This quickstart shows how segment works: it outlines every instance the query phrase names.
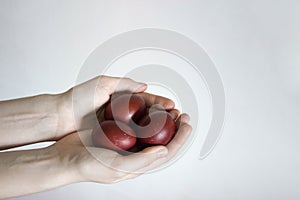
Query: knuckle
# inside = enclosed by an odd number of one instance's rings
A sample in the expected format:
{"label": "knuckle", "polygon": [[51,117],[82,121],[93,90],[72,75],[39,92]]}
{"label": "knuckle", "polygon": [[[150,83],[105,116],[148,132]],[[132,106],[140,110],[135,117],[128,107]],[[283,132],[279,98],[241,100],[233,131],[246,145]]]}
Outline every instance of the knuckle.
{"label": "knuckle", "polygon": [[98,79],[98,84],[103,85],[107,85],[107,84],[109,81],[110,77],[104,75],[100,75],[96,78]]}
{"label": "knuckle", "polygon": [[97,77],[98,83],[102,83],[105,79],[106,77],[104,75],[100,75],[98,76]]}
{"label": "knuckle", "polygon": [[98,78],[98,79],[102,80],[100,79],[106,79],[108,77],[104,75],[99,75]]}

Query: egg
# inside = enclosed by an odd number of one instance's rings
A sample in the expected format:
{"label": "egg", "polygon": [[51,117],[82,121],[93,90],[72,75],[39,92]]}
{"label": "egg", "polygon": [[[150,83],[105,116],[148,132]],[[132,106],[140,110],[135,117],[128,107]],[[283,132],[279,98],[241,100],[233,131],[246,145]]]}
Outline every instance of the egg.
{"label": "egg", "polygon": [[147,107],[144,99],[139,94],[121,93],[117,93],[111,97],[110,101],[106,105],[104,109],[104,118],[99,120],[100,124],[95,127],[92,133],[92,139],[95,146],[114,150],[124,155],[137,152],[147,147],[157,145],[167,145],[174,137],[176,129],[176,125],[171,115],[160,105],[150,105]]}
{"label": "egg", "polygon": [[155,145],[166,145],[171,141],[175,134],[175,131],[176,127],[175,122],[169,113],[165,111],[156,111],[150,113],[142,118],[139,122],[139,128],[136,129],[138,140],[138,144],[145,147]]}
{"label": "egg", "polygon": [[123,122],[127,124],[131,123],[131,124],[135,123],[140,120],[140,118],[144,116],[146,113],[146,104],[144,100],[141,96],[137,94],[132,94],[127,93],[118,95],[112,97],[110,101],[106,106],[105,108],[104,115],[105,120],[118,120]]}
{"label": "egg", "polygon": [[100,147],[109,149],[117,151],[125,151],[133,147],[136,143],[136,135],[134,131],[126,124],[119,121],[107,120],[102,122],[93,129],[92,135],[92,139],[93,143],[96,147]]}

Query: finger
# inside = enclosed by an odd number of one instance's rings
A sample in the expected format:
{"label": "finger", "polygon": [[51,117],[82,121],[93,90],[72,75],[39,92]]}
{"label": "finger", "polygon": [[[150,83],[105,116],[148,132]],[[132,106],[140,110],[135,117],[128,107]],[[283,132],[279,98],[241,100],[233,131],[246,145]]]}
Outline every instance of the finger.
{"label": "finger", "polygon": [[176,120],[180,114],[180,111],[176,109],[174,109],[169,112],[169,113],[174,121],[175,120]]}
{"label": "finger", "polygon": [[97,109],[109,100],[111,94],[115,93],[116,92],[130,92],[135,93],[142,92],[147,89],[147,85],[144,83],[137,82],[131,79],[127,78],[123,78],[104,76],[99,76],[91,80],[91,82],[96,82],[94,90],[95,105],[95,109]]}
{"label": "finger", "polygon": [[140,169],[150,165],[157,160],[164,157],[168,155],[168,150],[166,147],[162,146],[155,146],[144,149],[143,151],[135,153],[125,156],[121,156],[116,159],[116,166],[118,166],[116,170],[119,170],[125,173],[135,173]]}
{"label": "finger", "polygon": [[192,128],[189,124],[182,122],[175,136],[171,142],[166,146],[168,150],[168,154],[167,156],[157,160],[150,165],[147,166],[137,171],[136,174],[141,174],[151,170],[167,162],[175,156],[176,154],[184,144],[186,141],[191,132]]}
{"label": "finger", "polygon": [[140,83],[128,78],[121,78],[105,76],[98,76],[90,80],[80,84],[71,89],[72,93],[72,97],[73,107],[76,108],[76,112],[81,115],[85,115],[94,110],[96,110],[106,102],[109,100],[111,94],[115,92],[127,91],[135,93],[142,92],[147,89],[147,85],[143,83]]}
{"label": "finger", "polygon": [[175,136],[171,141],[166,147],[168,148],[168,159],[171,159],[179,150],[183,145],[187,139],[190,134],[192,130],[192,127],[188,124],[184,122],[181,122],[177,132]]}
{"label": "finger", "polygon": [[152,94],[144,92],[139,94],[140,95],[144,98],[145,101],[147,106],[152,106],[150,105],[158,104],[162,106],[166,109],[169,110],[174,108],[175,107],[175,103],[170,99],[157,95]]}
{"label": "finger", "polygon": [[175,122],[176,122],[176,127],[180,127],[180,124],[183,123],[189,123],[190,119],[190,116],[188,114],[184,113],[182,114],[177,118]]}

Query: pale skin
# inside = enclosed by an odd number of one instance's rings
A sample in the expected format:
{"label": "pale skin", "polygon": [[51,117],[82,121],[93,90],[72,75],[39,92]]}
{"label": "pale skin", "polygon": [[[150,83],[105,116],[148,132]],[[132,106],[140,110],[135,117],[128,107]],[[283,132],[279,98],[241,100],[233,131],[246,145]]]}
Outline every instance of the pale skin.
{"label": "pale skin", "polygon": [[[174,109],[174,102],[166,98],[146,93],[141,93],[148,106],[159,104],[170,111],[177,124],[177,131],[173,140],[166,146],[155,146],[146,148],[141,152],[128,155],[121,155],[113,151],[102,148],[93,147],[90,135],[92,130],[92,124],[78,125],[85,120],[89,114],[95,112],[109,100],[110,95],[116,92],[129,91],[133,93],[140,93],[146,91],[147,85],[125,78],[120,78],[100,76],[72,88],[64,93],[53,95],[42,95],[0,102],[0,149],[2,150],[44,141],[56,141],[53,145],[45,148],[29,150],[2,152],[0,154],[0,198],[14,197],[48,190],[73,183],[90,181],[109,184],[134,178],[165,163],[174,157],[188,137],[193,128],[188,124],[189,116]],[[91,104],[90,96],[94,97]]]}

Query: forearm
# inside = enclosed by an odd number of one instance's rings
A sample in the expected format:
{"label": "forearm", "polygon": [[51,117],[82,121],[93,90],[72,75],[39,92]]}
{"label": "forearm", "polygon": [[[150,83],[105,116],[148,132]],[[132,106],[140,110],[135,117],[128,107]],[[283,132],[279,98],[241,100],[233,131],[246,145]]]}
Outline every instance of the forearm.
{"label": "forearm", "polygon": [[75,179],[74,175],[74,171],[67,163],[63,163],[59,156],[57,152],[50,148],[45,148],[43,149],[39,149],[23,151],[5,152],[0,153],[0,199],[5,198],[29,194],[47,190],[72,183]]}
{"label": "forearm", "polygon": [[60,95],[40,95],[38,96],[30,97],[13,100],[4,101],[0,102],[0,149],[3,149],[16,146],[43,141],[54,140],[60,128],[59,111]]}

